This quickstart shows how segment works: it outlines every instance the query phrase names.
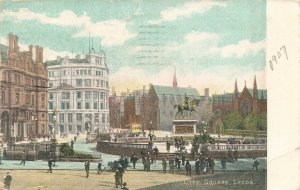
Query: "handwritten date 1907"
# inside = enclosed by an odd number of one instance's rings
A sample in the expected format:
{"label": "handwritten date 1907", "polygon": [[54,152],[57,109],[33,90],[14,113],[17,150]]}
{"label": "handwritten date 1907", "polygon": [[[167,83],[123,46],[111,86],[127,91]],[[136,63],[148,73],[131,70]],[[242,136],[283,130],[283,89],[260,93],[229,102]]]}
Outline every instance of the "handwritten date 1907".
{"label": "handwritten date 1907", "polygon": [[285,45],[283,45],[277,53],[273,55],[269,61],[271,70],[273,71],[274,69],[274,63],[278,64],[278,63],[283,56],[284,59],[285,57],[287,61],[288,59],[287,51]]}

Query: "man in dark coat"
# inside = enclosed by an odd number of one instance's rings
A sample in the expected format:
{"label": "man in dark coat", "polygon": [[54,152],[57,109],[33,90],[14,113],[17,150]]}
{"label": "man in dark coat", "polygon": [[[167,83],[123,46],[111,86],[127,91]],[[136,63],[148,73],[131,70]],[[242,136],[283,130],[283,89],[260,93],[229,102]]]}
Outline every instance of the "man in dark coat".
{"label": "man in dark coat", "polygon": [[7,174],[4,179],[4,183],[5,189],[10,190],[11,183],[12,179],[12,177],[9,173],[8,171]]}
{"label": "man in dark coat", "polygon": [[200,161],[198,158],[195,163],[195,167],[196,175],[199,175],[200,173]]}
{"label": "man in dark coat", "polygon": [[86,175],[87,179],[89,176],[90,162],[88,161],[86,161],[84,165],[85,167]]}
{"label": "man in dark coat", "polygon": [[163,169],[163,173],[167,173],[166,172],[167,163],[165,158],[163,158],[162,163]]}
{"label": "man in dark coat", "polygon": [[48,161],[48,168],[49,166],[48,172],[52,173],[52,164],[53,166],[52,161],[50,158]]}
{"label": "man in dark coat", "polygon": [[186,161],[186,162],[185,166],[187,175],[191,175],[191,165],[189,161]]}
{"label": "man in dark coat", "polygon": [[259,163],[256,158],[254,158],[253,167],[252,169],[256,168],[256,171],[258,171],[258,167]]}

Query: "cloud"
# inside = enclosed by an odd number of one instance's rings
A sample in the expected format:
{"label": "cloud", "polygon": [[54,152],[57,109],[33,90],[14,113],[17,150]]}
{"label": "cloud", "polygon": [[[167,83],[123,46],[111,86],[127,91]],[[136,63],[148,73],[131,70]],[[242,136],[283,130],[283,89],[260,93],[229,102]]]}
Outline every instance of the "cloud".
{"label": "cloud", "polygon": [[214,2],[210,0],[205,0],[207,1],[194,1],[188,2],[181,6],[176,7],[172,7],[162,11],[160,14],[160,17],[162,18],[155,20],[150,20],[149,23],[152,24],[158,24],[162,22],[171,22],[176,20],[180,17],[184,17],[187,18],[195,14],[201,14],[215,7],[226,6],[226,4],[222,2]]}
{"label": "cloud", "polygon": [[[210,94],[216,93],[233,92],[234,88],[234,82],[236,78],[238,81],[238,88],[241,92],[244,86],[244,81],[247,81],[247,88],[253,88],[254,75],[256,75],[257,82],[258,88],[262,88],[265,89],[265,71],[260,71],[258,72],[247,69],[239,68],[233,65],[231,66],[226,66],[220,65],[214,67],[208,68],[192,73],[184,69],[184,66],[177,66],[177,78],[179,87],[188,87],[197,88],[199,93],[202,95],[204,94],[204,88],[210,88]],[[172,83],[174,71],[174,66],[167,66],[162,69],[158,72],[152,73],[135,67],[125,66],[127,67],[122,67],[115,73],[111,74],[110,79],[111,86],[114,86],[116,91],[119,92],[126,91],[127,89],[134,90],[138,88],[142,88],[144,84],[148,87],[149,83],[159,85],[172,86]],[[128,75],[128,73],[134,73],[134,75]]]}
{"label": "cloud", "polygon": [[200,32],[193,31],[189,33],[184,37],[184,43],[178,44],[180,43],[171,43],[166,46],[166,51],[170,54],[174,54],[174,51],[181,57],[185,59],[191,58],[195,59],[196,58],[200,58],[204,56],[214,56],[219,53],[219,48],[217,47],[219,39],[219,35],[214,33]]}
{"label": "cloud", "polygon": [[253,53],[254,54],[259,52],[260,51],[265,49],[265,41],[251,42],[248,40],[241,40],[243,41],[239,41],[237,44],[233,44],[222,47],[221,52],[221,56],[222,58],[233,57],[241,58],[246,55]]}
{"label": "cloud", "polygon": [[239,59],[252,54],[253,55],[265,49],[265,41],[250,42],[247,38],[240,41],[236,44],[231,44],[221,47],[220,48],[218,44],[220,39],[220,34],[193,31],[189,33],[184,37],[184,43],[181,44],[177,43],[171,43],[166,46],[166,50],[171,54],[175,54],[173,53],[176,52],[185,59],[189,59],[190,58],[195,59],[200,58],[204,56],[210,57],[215,56],[219,56],[222,58],[237,58]]}
{"label": "cloud", "polygon": [[136,36],[137,34],[132,33],[127,30],[126,27],[127,22],[126,21],[112,20],[106,20],[108,21],[98,22],[93,24],[93,23],[86,23],[84,29],[77,33],[72,36],[76,38],[79,37],[86,37],[90,35],[95,37],[99,37],[103,39],[102,40],[103,44],[110,46],[115,45],[120,45],[124,44],[127,40]]}
{"label": "cloud", "polygon": [[77,28],[79,31],[71,36],[75,38],[82,37],[87,37],[90,35],[94,37],[98,37],[101,38],[104,45],[112,46],[115,45],[122,45],[126,41],[137,35],[129,31],[126,26],[127,22],[126,20],[110,20],[100,21],[95,23],[91,22],[91,18],[90,18],[85,11],[82,15],[78,16],[73,12],[69,10],[64,10],[56,17],[50,17],[45,14],[47,13],[37,13],[30,10],[26,8],[21,8],[15,12],[14,11],[4,10],[0,16],[0,20],[2,20],[6,17],[9,17],[19,21],[28,20],[35,20],[43,24],[54,25],[65,27],[70,27]]}

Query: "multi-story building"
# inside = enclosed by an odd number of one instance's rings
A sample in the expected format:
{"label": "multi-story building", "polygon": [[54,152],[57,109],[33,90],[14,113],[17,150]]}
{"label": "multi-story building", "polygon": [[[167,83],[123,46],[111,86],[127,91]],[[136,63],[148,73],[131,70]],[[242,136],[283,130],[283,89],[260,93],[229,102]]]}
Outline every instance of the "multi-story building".
{"label": "multi-story building", "polygon": [[256,78],[254,78],[254,82],[253,89],[251,89],[247,88],[246,83],[241,93],[240,91],[239,93],[237,85],[237,81],[235,81],[235,85],[234,92],[232,93],[226,93],[219,95],[213,95],[213,110],[215,114],[219,116],[223,120],[225,115],[228,113],[233,112],[237,113],[241,115],[254,114],[256,115],[261,114],[267,114],[267,90],[265,89],[257,89],[257,85]]}
{"label": "multi-story building", "polygon": [[[109,93],[109,70],[106,64],[105,52],[102,50],[97,54],[93,48],[83,59],[80,54],[72,59],[67,56],[63,58],[58,57],[57,60],[47,61],[49,82],[48,107],[50,124],[50,128],[60,132],[71,133],[88,131],[89,132],[94,132],[95,130],[106,131],[109,127],[109,103],[108,99]],[[56,121],[58,126],[54,126],[54,113],[56,116]]]}
{"label": "multi-story building", "polygon": [[226,93],[217,95],[213,95],[212,100],[213,98],[213,110],[214,114],[213,121],[213,128],[217,128],[216,125],[220,125],[220,123],[224,121],[225,117],[228,113],[234,112],[242,116],[250,114],[258,115],[263,114],[267,114],[267,89],[258,89],[257,86],[256,78],[254,78],[253,89],[249,89],[246,85],[246,81],[242,92],[238,92],[237,81],[235,81],[234,93]]}
{"label": "multi-story building", "polygon": [[34,48],[31,44],[28,51],[20,51],[18,43],[18,36],[9,33],[8,38],[8,46],[0,44],[0,71],[1,85],[0,90],[1,94],[0,99],[1,132],[5,140],[13,139],[24,140],[38,136],[48,135],[47,102],[47,73],[46,66],[43,62],[43,48],[38,46]]}
{"label": "multi-story building", "polygon": [[117,96],[113,87],[112,94],[109,98],[109,110],[110,122],[110,126],[113,128],[121,128],[121,117],[120,102],[120,96]]}

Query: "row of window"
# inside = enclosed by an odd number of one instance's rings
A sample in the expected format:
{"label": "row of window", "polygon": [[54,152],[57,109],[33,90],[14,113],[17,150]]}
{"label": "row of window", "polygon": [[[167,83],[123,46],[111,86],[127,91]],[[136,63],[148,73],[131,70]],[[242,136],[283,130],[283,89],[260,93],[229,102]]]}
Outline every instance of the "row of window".
{"label": "row of window", "polygon": [[[76,109],[98,109],[98,108],[102,110],[107,109],[108,109],[108,108],[107,104],[106,104],[102,102],[99,105],[98,102],[92,102],[94,103],[89,102],[85,102],[84,104],[81,102],[77,102],[76,107]],[[61,102],[60,105],[60,109],[62,110],[71,109],[70,106],[70,102]],[[49,110],[53,110],[54,108],[54,104],[53,102],[49,102]]]}
{"label": "row of window", "polygon": [[[91,87],[92,85],[92,80],[90,79],[76,79],[76,87]],[[94,85],[96,85],[98,87],[102,87],[102,88],[104,87],[109,88],[109,84],[108,81],[100,80],[94,80]],[[53,88],[54,86],[53,81],[49,81],[49,88]],[[66,79],[63,79],[62,82],[63,83],[67,83],[70,82]]]}
{"label": "row of window", "polygon": [[[25,104],[28,106],[30,105],[33,106],[35,105],[35,96],[33,93],[30,97],[30,94],[26,94]],[[13,101],[14,105],[20,105],[21,103],[21,95],[19,91],[16,91],[15,94],[14,103]],[[5,91],[1,91],[1,104],[4,105],[7,103],[7,93]],[[45,108],[46,104],[45,105],[46,96],[45,94],[41,94],[41,99],[40,103],[41,103],[40,107],[43,108]]]}
{"label": "row of window", "polygon": [[[59,123],[63,123],[66,122],[71,123],[75,122],[73,117],[76,116],[76,122],[80,122],[79,123],[83,122],[83,113],[78,113],[74,114],[70,113],[66,114],[62,113],[59,113]],[[105,123],[109,121],[109,114],[103,113],[101,115],[101,123]],[[94,118],[93,116],[94,121],[92,122],[96,123],[100,123],[100,114],[98,113],[94,113]],[[49,114],[49,119],[52,124],[53,122],[53,114]],[[92,117],[92,116],[90,116],[89,118],[91,121]],[[91,113],[90,115],[92,115]]]}
{"label": "row of window", "polygon": [[[75,76],[91,76],[93,72],[93,75],[100,76],[105,76],[105,70],[98,69],[92,72],[92,69],[76,69],[74,73],[72,74]],[[48,76],[51,77],[58,76],[58,71],[48,71]],[[70,75],[70,71],[68,70],[61,70],[60,73],[61,71],[61,76],[65,76]]]}
{"label": "row of window", "polygon": [[[43,80],[39,80],[39,84],[36,84],[35,79],[34,79],[31,77],[24,76],[23,74],[15,73],[11,76],[13,76],[13,80],[11,82],[15,83],[16,84],[26,84],[28,86],[36,86],[34,85],[46,87],[46,82]],[[9,76],[8,78],[9,73],[4,71],[2,74],[2,78],[4,81],[8,81]]]}
{"label": "row of window", "polygon": [[[81,92],[77,91],[76,94],[76,98],[78,99],[82,99],[84,94],[84,99],[88,100],[92,98],[93,96],[93,99],[98,99],[100,94],[100,100],[105,100],[103,99],[107,100],[107,93],[104,92],[90,91]],[[62,92],[61,95],[61,99],[70,99],[70,92]],[[49,93],[49,100],[53,100],[54,98],[54,93]]]}

